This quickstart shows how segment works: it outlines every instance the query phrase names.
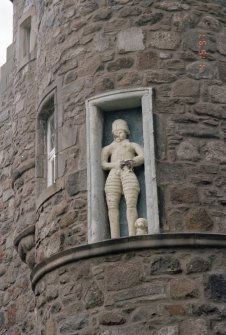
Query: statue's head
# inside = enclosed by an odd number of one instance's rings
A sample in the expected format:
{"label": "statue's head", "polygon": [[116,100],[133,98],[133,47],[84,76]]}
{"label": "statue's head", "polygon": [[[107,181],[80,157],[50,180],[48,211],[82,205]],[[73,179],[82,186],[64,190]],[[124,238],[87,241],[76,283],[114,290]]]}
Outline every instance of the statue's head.
{"label": "statue's head", "polygon": [[116,119],[112,124],[112,133],[115,139],[122,140],[126,138],[130,133],[127,122],[126,121],[121,119]]}
{"label": "statue's head", "polygon": [[148,234],[148,223],[146,219],[144,218],[138,218],[135,223],[136,233],[136,235],[144,235]]}

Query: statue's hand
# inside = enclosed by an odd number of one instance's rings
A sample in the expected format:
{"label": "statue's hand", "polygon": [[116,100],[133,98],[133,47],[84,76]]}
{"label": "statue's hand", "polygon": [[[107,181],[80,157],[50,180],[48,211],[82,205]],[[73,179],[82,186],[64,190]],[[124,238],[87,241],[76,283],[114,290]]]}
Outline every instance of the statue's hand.
{"label": "statue's hand", "polygon": [[134,161],[132,160],[128,160],[127,159],[126,164],[129,169],[129,170],[133,170],[134,165]]}
{"label": "statue's hand", "polygon": [[132,160],[124,160],[120,162],[120,168],[123,169],[124,167],[128,167],[129,170],[132,171],[134,166],[134,161]]}

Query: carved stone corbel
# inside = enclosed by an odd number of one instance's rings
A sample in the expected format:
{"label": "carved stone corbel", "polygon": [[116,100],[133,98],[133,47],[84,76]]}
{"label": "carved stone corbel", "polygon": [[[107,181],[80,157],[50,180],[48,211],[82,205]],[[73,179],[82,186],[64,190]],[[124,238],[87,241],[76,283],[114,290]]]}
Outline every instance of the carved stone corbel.
{"label": "carved stone corbel", "polygon": [[15,238],[14,243],[15,248],[19,255],[22,261],[28,265],[31,270],[35,265],[35,225],[32,225],[25,229]]}

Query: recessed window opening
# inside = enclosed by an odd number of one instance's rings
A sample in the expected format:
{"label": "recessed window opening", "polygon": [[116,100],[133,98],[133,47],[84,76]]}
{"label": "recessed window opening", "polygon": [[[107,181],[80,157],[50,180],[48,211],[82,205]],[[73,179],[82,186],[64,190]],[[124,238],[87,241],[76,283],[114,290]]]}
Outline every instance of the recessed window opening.
{"label": "recessed window opening", "polygon": [[31,47],[31,17],[29,17],[21,24],[20,29],[20,51],[21,59],[25,59],[24,58],[29,56]]}
{"label": "recessed window opening", "polygon": [[36,148],[36,177],[38,181],[36,191],[38,196],[48,187],[52,185],[56,182],[57,178],[57,143],[56,116],[55,93],[51,92],[45,99],[43,103],[42,103],[38,112],[37,125],[36,139],[37,143]]}
{"label": "recessed window opening", "polygon": [[49,186],[55,183],[56,178],[55,174],[56,156],[55,141],[56,133],[55,126],[54,113],[52,113],[48,119],[47,122],[47,186]]}

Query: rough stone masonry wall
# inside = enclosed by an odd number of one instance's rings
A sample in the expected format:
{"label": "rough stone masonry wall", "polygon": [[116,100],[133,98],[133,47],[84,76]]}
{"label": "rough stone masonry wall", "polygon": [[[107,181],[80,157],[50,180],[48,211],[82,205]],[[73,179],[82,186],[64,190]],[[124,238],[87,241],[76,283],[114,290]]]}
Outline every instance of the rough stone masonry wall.
{"label": "rough stone masonry wall", "polygon": [[[225,132],[226,122],[225,75],[226,53],[225,44],[226,38],[225,5],[224,1],[166,1],[136,0],[132,1],[120,0],[95,0],[78,1],[69,1],[39,1],[36,5],[38,32],[37,65],[38,99],[41,99],[49,83],[60,82],[58,89],[58,106],[60,110],[60,119],[58,123],[59,151],[58,159],[59,169],[58,174],[63,178],[65,187],[58,195],[57,199],[52,198],[41,206],[37,218],[37,261],[41,260],[55,252],[86,241],[86,208],[76,200],[86,188],[85,163],[85,99],[95,94],[109,90],[132,87],[153,86],[155,91],[154,106],[156,149],[156,163],[160,213],[161,232],[188,232],[192,231],[211,232],[225,232]],[[200,32],[205,34],[206,60],[200,60],[198,41]],[[203,72],[199,72],[199,65],[204,62],[206,67]],[[54,214],[54,205],[59,206]]]}
{"label": "rough stone masonry wall", "polygon": [[[34,222],[35,207],[34,188],[35,126],[35,102],[34,98],[36,90],[32,73],[34,73],[34,68],[33,64],[29,64],[20,71],[15,61],[15,42],[10,48],[6,65],[4,65],[3,72],[4,77],[0,100],[0,334],[14,335],[27,334],[34,335],[34,316],[35,301],[33,293],[30,286],[29,270],[26,265],[22,263],[14,247],[14,239],[19,232]],[[24,10],[25,2],[18,1],[14,11],[14,37],[16,36],[17,30],[17,23]]]}
{"label": "rough stone masonry wall", "polygon": [[[46,0],[34,1],[16,0],[15,4],[14,36],[16,36],[18,20],[30,5],[34,4],[37,23],[37,48],[36,61],[30,63],[18,72],[15,63],[14,82],[1,101],[1,115],[11,115],[1,122],[0,144],[1,148],[1,228],[1,254],[2,260],[0,276],[0,329],[8,334],[33,334],[34,302],[29,287],[26,271],[13,250],[13,240],[16,234],[32,223],[36,222],[37,263],[56,252],[87,242],[86,223],[85,99],[95,94],[115,89],[132,87],[151,86],[155,88],[154,109],[156,144],[156,164],[159,195],[161,228],[162,232],[184,231],[225,232],[225,187],[226,71],[226,29],[224,0],[204,1],[100,0]],[[187,297],[176,296],[175,300],[183,300],[182,312],[168,312],[178,314],[175,323],[167,323],[164,311],[161,321],[157,320],[153,330],[154,334],[177,334],[177,329],[181,332],[195,324],[190,319],[196,318],[194,334],[208,334],[209,329],[217,334],[223,334],[224,326],[216,322],[224,317],[221,293],[211,286],[211,276],[220,286],[225,285],[224,268],[221,252],[206,252],[204,259],[209,262],[208,275],[186,273],[190,250],[187,256],[179,252],[175,257],[181,264],[182,274],[164,273],[163,278],[156,272],[156,277],[141,271],[143,278],[128,285],[141,286],[150,280],[148,287],[152,287],[152,281],[161,281],[164,297],[169,305],[174,298],[171,294],[171,286],[179,277],[182,283],[191,280],[195,288],[195,296],[189,290],[189,283]],[[89,261],[66,268],[61,281],[56,282],[55,271],[41,281],[36,293],[39,319],[47,329],[43,333],[53,335],[56,327],[62,332],[89,334],[89,330],[75,328],[93,327],[91,316],[81,315],[77,325],[73,325],[76,308],[83,313],[93,313],[92,295],[100,295],[100,310],[107,299],[109,286],[99,288],[99,292],[90,271],[86,272]],[[58,131],[59,152],[58,159],[58,175],[64,188],[49,199],[35,212],[35,173],[34,169],[36,116],[37,107],[49,86],[55,83],[57,87]],[[131,333],[136,331],[126,327],[139,320],[131,319],[129,309],[120,321],[100,321],[96,321],[97,333],[103,328],[106,335],[112,332],[107,327],[99,327],[99,323],[125,322],[125,330],[114,330],[113,334]],[[198,48],[199,33],[206,34],[206,70],[202,73],[198,72],[200,62]],[[186,307],[185,299],[190,299],[189,304],[205,305],[194,316],[192,307]],[[74,291],[69,302],[62,302],[66,289]],[[149,325],[141,320],[140,328],[144,334]],[[69,315],[74,315],[68,326],[61,327]],[[65,305],[51,309],[54,299]],[[113,290],[126,290],[127,286],[120,288],[120,278]],[[58,310],[57,320],[52,320],[51,313]],[[119,265],[109,263],[110,267],[114,266],[116,272],[121,263],[119,256]],[[113,308],[119,308],[120,302],[113,300]],[[213,307],[207,302],[208,298],[216,300]],[[209,256],[216,259],[219,265],[210,262]],[[107,279],[108,266],[104,263],[103,267]],[[206,319],[209,314],[213,315],[213,322]],[[72,267],[81,273],[77,278]],[[151,263],[151,256],[147,254],[147,262]],[[173,329],[159,330],[169,325]],[[103,259],[91,261],[98,264]],[[208,286],[213,293],[208,296]],[[79,305],[79,295],[84,302]],[[125,282],[131,283],[125,274]],[[130,259],[130,254],[121,257]],[[207,278],[207,287],[202,283]],[[137,254],[134,259],[144,256]],[[144,258],[141,268],[146,265]],[[180,287],[175,284],[178,292]]]}
{"label": "rough stone masonry wall", "polygon": [[175,248],[160,250],[132,252],[86,260],[64,266],[46,275],[37,285],[35,291],[37,301],[39,334],[46,335],[173,335],[224,335],[226,327],[226,311],[225,304],[226,298],[225,251],[213,249],[196,250],[192,249],[175,250]]}

